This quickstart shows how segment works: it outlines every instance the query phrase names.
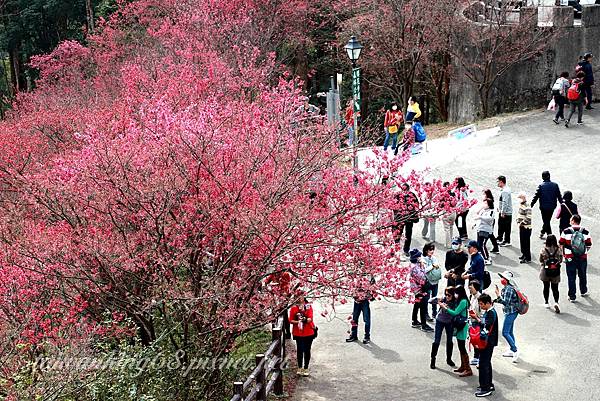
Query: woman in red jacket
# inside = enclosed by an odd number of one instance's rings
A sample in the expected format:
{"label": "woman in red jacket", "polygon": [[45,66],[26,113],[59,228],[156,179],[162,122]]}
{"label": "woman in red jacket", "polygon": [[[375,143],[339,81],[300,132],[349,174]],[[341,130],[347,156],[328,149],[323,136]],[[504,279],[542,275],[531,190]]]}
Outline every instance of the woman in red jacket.
{"label": "woman in red jacket", "polygon": [[297,375],[309,376],[309,371],[308,369],[311,356],[311,348],[315,333],[313,319],[313,311],[312,306],[308,304],[305,297],[301,296],[295,305],[290,308],[289,320],[292,325],[292,333],[297,345],[297,358],[298,368]]}

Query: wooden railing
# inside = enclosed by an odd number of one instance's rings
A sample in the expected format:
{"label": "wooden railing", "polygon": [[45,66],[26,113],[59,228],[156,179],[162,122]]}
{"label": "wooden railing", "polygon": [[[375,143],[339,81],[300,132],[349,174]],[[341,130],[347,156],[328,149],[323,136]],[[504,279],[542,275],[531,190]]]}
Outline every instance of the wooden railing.
{"label": "wooden railing", "polygon": [[266,401],[269,394],[273,394],[279,396],[283,396],[283,372],[282,365],[284,365],[286,358],[285,340],[283,326],[283,317],[279,317],[276,323],[272,324],[272,341],[265,354],[257,354],[255,357],[256,366],[248,378],[243,382],[234,382],[233,388],[234,394],[230,401]]}

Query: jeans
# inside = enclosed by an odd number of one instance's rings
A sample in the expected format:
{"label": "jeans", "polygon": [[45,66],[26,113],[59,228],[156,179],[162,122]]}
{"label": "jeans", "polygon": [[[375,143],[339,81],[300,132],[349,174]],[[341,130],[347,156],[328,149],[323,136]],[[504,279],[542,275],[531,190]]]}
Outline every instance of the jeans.
{"label": "jeans", "polygon": [[531,240],[532,228],[526,228],[520,225],[519,230],[520,248],[523,258],[527,261],[531,261]]}
{"label": "jeans", "polygon": [[553,296],[555,303],[559,303],[559,283],[551,283],[548,281],[544,281],[543,283],[544,287],[543,290],[543,294],[545,301],[546,305],[548,302],[549,298],[550,286],[552,289]]}
{"label": "jeans", "polygon": [[479,249],[483,256],[485,260],[489,260],[489,252],[487,248],[487,242],[489,238],[489,237],[488,233],[480,232],[478,232],[477,237],[477,241]]}
{"label": "jeans", "polygon": [[480,350],[479,355],[479,382],[481,389],[485,391],[489,390],[493,384],[492,363],[491,365],[492,355],[494,350],[494,346],[489,346],[485,348]]}
{"label": "jeans", "polygon": [[297,346],[297,360],[298,368],[308,369],[311,357],[311,351],[312,343],[314,338],[312,336],[308,337],[296,337],[295,338]]}
{"label": "jeans", "polygon": [[352,147],[354,144],[354,128],[352,125],[348,125],[347,127],[348,135],[348,146]]}
{"label": "jeans", "polygon": [[[447,323],[443,323],[438,320],[436,320],[434,336],[434,344],[440,344],[443,331],[445,330],[446,334],[446,349],[453,349],[453,333],[454,329],[451,322]],[[451,351],[450,354],[451,356]]]}
{"label": "jeans", "polygon": [[383,146],[384,147],[384,151],[387,151],[387,149],[391,137],[392,143],[392,147],[391,145],[392,150],[396,150],[398,137],[399,132],[398,132],[391,134],[389,132],[389,127],[385,127],[385,132],[386,134]]}
{"label": "jeans", "polygon": [[571,300],[576,300],[576,281],[577,275],[579,278],[579,283],[580,293],[583,294],[587,293],[587,260],[574,258],[573,260],[566,262],[566,271],[568,279],[568,295]]}
{"label": "jeans", "polygon": [[442,219],[445,235],[445,244],[446,248],[450,248],[451,246],[451,242],[453,238],[453,231],[456,218],[456,214],[457,213],[453,212],[451,213],[443,216]]}
{"label": "jeans", "polygon": [[[438,292],[439,285],[437,284],[438,283],[434,284],[429,283],[429,297],[430,299],[437,296]],[[431,304],[432,308],[432,315],[434,318],[437,314],[437,311],[438,307],[437,303]]]}
{"label": "jeans", "polygon": [[571,102],[570,107],[570,111],[566,120],[568,123],[575,112],[576,108],[578,113],[578,118],[577,122],[582,122],[583,108],[583,101],[579,101],[577,102]]}
{"label": "jeans", "polygon": [[565,118],[564,113],[564,107],[566,103],[566,100],[564,96],[559,95],[555,95],[554,97],[556,105],[557,105],[557,111],[555,116],[555,120],[558,120],[559,118],[563,119]]}
{"label": "jeans", "polygon": [[541,213],[543,222],[541,233],[543,235],[544,233],[549,235],[552,234],[552,231],[550,223],[553,216],[554,210],[555,209],[546,209],[540,208]]}
{"label": "jeans", "polygon": [[459,235],[462,238],[468,238],[466,221],[467,214],[469,213],[469,209],[457,215],[455,223],[457,227]]}
{"label": "jeans", "polygon": [[394,236],[394,241],[397,243],[401,241],[403,232],[405,231],[405,240],[403,248],[404,254],[409,252],[412,239],[413,223],[411,222],[403,222],[405,223],[400,223],[399,228],[395,231]]}
{"label": "jeans", "polygon": [[367,300],[359,302],[355,301],[354,304],[352,316],[353,322],[351,332],[351,337],[357,338],[358,334],[358,321],[362,312],[363,320],[365,324],[365,338],[368,339],[370,338],[370,327],[371,323],[370,308],[370,302]]}
{"label": "jeans", "polygon": [[512,215],[504,215],[504,217],[500,216],[498,220],[498,232],[497,241],[502,242],[510,243],[511,228],[512,219]]}
{"label": "jeans", "polygon": [[518,312],[511,312],[513,313],[506,314],[505,317],[502,330],[502,334],[508,343],[511,351],[516,352],[517,348],[514,335],[514,323],[518,315]]}
{"label": "jeans", "polygon": [[436,236],[435,231],[435,227],[436,219],[434,218],[423,218],[423,224],[422,235],[423,237],[427,237],[431,242],[435,242]]}

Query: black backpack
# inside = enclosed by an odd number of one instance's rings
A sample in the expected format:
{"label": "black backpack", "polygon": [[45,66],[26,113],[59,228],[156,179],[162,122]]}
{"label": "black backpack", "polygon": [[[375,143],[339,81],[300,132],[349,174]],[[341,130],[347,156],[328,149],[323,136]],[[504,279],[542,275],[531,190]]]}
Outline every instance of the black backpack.
{"label": "black backpack", "polygon": [[545,261],[544,266],[545,273],[547,277],[552,278],[557,277],[560,273],[560,263],[557,257],[557,250],[551,255],[546,247],[545,251],[549,258]]}

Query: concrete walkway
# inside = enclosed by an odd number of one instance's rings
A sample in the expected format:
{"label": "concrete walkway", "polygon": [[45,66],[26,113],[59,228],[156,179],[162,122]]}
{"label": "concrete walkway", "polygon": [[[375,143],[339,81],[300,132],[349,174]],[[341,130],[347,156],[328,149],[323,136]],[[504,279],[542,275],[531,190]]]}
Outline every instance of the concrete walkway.
{"label": "concrete walkway", "polygon": [[[382,300],[372,303],[372,344],[344,343],[349,326],[346,321],[351,312],[351,303],[337,306],[337,318],[330,321],[317,318],[321,333],[313,346],[312,377],[300,379],[295,399],[299,401],[394,401],[425,400],[456,401],[475,398],[473,393],[478,384],[477,373],[471,378],[458,378],[445,363],[444,339],[438,357],[438,370],[429,370],[429,355],[433,335],[410,328],[411,305]],[[521,363],[514,364],[500,355],[507,347],[502,337],[493,360],[496,393],[489,399],[519,401],[599,400],[600,393],[596,385],[600,374],[600,243],[591,252],[588,270],[588,280],[591,296],[572,304],[566,300],[566,275],[563,270],[560,288],[562,313],[557,315],[543,307],[542,285],[538,278],[539,264],[518,265],[518,235],[513,222],[512,247],[502,249],[490,269],[497,283],[497,273],[509,269],[513,271],[519,284],[530,298],[531,306],[529,313],[516,319],[515,333],[522,356]],[[432,174],[450,180],[458,175],[464,176],[479,196],[481,189],[490,188],[496,193],[496,177],[501,174],[506,176],[514,194],[525,190],[531,197],[541,180],[541,172],[547,169],[563,191],[571,190],[593,238],[600,242],[600,190],[599,185],[600,109],[584,115],[585,125],[566,129],[553,123],[549,112],[536,114],[502,125],[500,134],[473,143],[455,144],[446,150],[432,142],[427,160],[431,160]],[[534,235],[532,239],[532,253],[537,256],[543,242],[536,238],[542,222],[537,204],[534,210]],[[443,229],[438,221],[438,257],[443,258]],[[423,244],[420,235],[421,224],[416,224],[414,245],[420,248]],[[455,346],[454,361],[458,363],[458,351]],[[556,219],[552,229],[559,230]],[[363,335],[361,323],[359,337]]]}

